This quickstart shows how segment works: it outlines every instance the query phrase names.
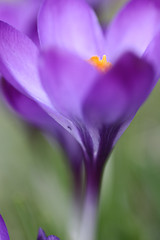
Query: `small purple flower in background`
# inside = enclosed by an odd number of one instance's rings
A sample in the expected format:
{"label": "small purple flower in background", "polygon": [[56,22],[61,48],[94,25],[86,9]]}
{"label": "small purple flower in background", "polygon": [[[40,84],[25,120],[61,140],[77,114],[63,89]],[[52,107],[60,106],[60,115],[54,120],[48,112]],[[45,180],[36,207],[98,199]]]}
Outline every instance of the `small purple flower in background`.
{"label": "small purple flower in background", "polygon": [[65,128],[81,145],[85,157],[86,185],[86,195],[84,206],[84,213],[82,217],[82,225],[80,231],[75,239],[82,240],[90,240],[94,239],[94,234],[97,206],[102,176],[104,165],[116,142],[131,122],[139,108],[147,98],[158,80],[160,76],[160,50],[159,46],[160,40],[160,27],[157,23],[160,19],[160,4],[158,0],[132,0],[125,5],[113,20],[104,36],[95,14],[91,8],[84,2],[79,0],[46,0],[42,6],[38,19],[38,29],[41,49],[37,48],[30,39],[4,22],[0,22],[0,70],[4,78],[23,95],[35,102],[52,118]]}
{"label": "small purple flower in background", "polygon": [[52,235],[47,237],[46,236],[45,232],[40,228],[38,234],[37,240],[61,240],[57,237]]}
{"label": "small purple flower in background", "polygon": [[0,240],[9,240],[10,239],[9,236],[7,228],[3,219],[1,215],[0,216]]}
{"label": "small purple flower in background", "polygon": [[[1,215],[0,216],[0,240],[10,240],[10,239],[7,228],[3,219]],[[47,237],[46,236],[43,230],[40,228],[39,231],[38,235],[37,240],[61,240],[57,237],[52,235]]]}

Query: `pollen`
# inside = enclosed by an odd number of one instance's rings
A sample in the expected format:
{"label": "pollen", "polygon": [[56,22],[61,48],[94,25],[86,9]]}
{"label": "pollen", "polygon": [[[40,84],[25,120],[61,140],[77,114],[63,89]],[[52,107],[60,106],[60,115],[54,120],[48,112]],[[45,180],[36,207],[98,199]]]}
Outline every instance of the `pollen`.
{"label": "pollen", "polygon": [[101,61],[100,58],[98,56],[94,56],[89,59],[89,63],[90,63],[98,69],[99,71],[104,72],[108,71],[112,66],[112,65],[111,63],[107,61],[106,55],[103,55],[103,57]]}

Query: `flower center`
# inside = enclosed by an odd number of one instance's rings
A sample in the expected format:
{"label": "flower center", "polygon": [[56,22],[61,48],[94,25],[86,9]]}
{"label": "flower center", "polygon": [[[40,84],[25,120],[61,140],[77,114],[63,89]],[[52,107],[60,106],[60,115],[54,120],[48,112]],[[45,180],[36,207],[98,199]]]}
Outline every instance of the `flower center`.
{"label": "flower center", "polygon": [[94,56],[89,59],[89,63],[90,63],[94,66],[100,71],[105,72],[109,70],[112,66],[112,65],[111,63],[107,61],[106,56],[107,55],[103,55],[103,57],[101,61],[98,56]]}

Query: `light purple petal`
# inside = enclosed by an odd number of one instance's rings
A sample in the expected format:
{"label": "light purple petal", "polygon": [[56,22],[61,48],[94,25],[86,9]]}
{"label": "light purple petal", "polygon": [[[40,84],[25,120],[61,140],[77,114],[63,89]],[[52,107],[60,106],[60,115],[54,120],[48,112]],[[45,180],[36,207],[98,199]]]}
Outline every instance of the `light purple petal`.
{"label": "light purple petal", "polygon": [[140,106],[144,101],[148,95],[153,85],[154,77],[154,73],[151,65],[144,60],[139,58],[131,53],[127,53],[122,56],[111,70],[105,75],[100,79],[96,83],[84,103],[84,113],[92,124],[105,124],[109,125],[116,122],[122,122],[122,123],[128,119],[132,118]]}
{"label": "light purple petal", "polygon": [[149,61],[154,67],[154,69],[156,73],[154,85],[156,84],[156,83],[160,77],[160,34],[159,32],[149,45],[144,54],[143,57]]}
{"label": "light purple petal", "polygon": [[1,20],[11,25],[17,29],[25,33],[30,37],[37,42],[37,37],[36,22],[40,1],[24,0],[25,1],[16,2],[12,2],[8,3],[4,2],[0,3],[0,20]]}
{"label": "light purple petal", "polygon": [[36,46],[29,38],[7,24],[1,21],[0,22],[0,71],[4,78],[12,84],[16,88],[20,91],[31,96],[33,98],[37,100],[37,102],[43,103],[45,105],[49,106],[50,104],[48,99],[42,87],[39,79],[39,75],[37,69],[37,62],[38,50]]}
{"label": "light purple petal", "polygon": [[22,30],[23,20],[24,18],[19,21],[20,20],[20,16],[19,13],[20,15],[19,7],[21,4],[17,3],[19,4],[12,3],[6,2],[8,3],[2,2],[0,4],[0,20],[1,20],[8,23],[9,24],[20,30]]}
{"label": "light purple petal", "polygon": [[[17,90],[9,83],[5,80],[3,79],[2,81],[1,88],[3,95],[9,104],[20,117],[24,120],[42,129],[43,130],[50,132],[51,131],[53,132],[56,127],[55,125],[54,127],[54,122],[55,122],[37,103],[30,98],[26,96]],[[58,125],[56,122],[55,124]]]}
{"label": "light purple petal", "polygon": [[1,215],[0,216],[0,240],[10,240],[7,228],[3,219]]}
{"label": "light purple petal", "polygon": [[84,98],[97,77],[98,72],[92,65],[78,57],[65,51],[61,51],[56,49],[49,49],[51,50],[44,51],[41,55],[40,70],[40,74],[42,79],[42,83],[50,99],[53,103],[59,112],[60,112],[65,116],[69,118],[81,118],[81,105]]}
{"label": "light purple petal", "polygon": [[159,0],[132,0],[122,9],[113,21],[110,26],[107,33],[106,40],[106,54],[109,60],[113,62],[123,53],[126,51],[130,51],[134,52],[140,56],[143,54],[147,47],[154,37],[160,30],[160,4]]}
{"label": "light purple petal", "polygon": [[29,38],[12,27],[4,22],[0,21],[0,71],[3,77],[14,86],[17,90],[31,98],[39,104],[46,110],[48,114],[53,116],[62,126],[68,130],[71,128],[75,135],[77,135],[77,130],[75,130],[73,124],[69,120],[65,118],[56,111],[53,104],[52,105],[42,86],[39,77],[37,66],[38,59],[39,53],[37,48],[34,44]]}
{"label": "light purple petal", "polygon": [[103,37],[102,32],[95,14],[85,1],[79,0],[45,0],[40,12],[38,20],[38,27],[40,40],[42,47],[55,46],[66,49],[70,51],[78,54],[87,60],[96,55],[100,56],[103,55],[104,40]]}

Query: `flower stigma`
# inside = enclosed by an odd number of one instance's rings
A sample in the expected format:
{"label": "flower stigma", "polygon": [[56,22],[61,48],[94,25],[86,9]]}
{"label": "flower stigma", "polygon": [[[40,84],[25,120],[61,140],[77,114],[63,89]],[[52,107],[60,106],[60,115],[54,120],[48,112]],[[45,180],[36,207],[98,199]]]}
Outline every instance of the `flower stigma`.
{"label": "flower stigma", "polygon": [[103,57],[101,61],[100,58],[98,56],[94,56],[89,59],[89,63],[96,67],[99,71],[104,72],[108,71],[112,66],[112,65],[111,63],[107,61],[106,55],[103,55]]}

